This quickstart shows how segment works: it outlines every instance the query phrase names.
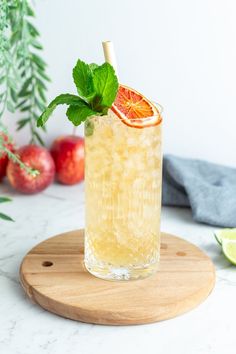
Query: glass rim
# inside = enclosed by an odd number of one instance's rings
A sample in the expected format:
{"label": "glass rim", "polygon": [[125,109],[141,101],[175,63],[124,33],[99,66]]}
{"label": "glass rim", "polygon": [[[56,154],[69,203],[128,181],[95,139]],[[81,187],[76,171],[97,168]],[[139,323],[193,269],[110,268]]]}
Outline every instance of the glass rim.
{"label": "glass rim", "polygon": [[[142,117],[138,118],[133,118],[129,119],[134,123],[137,122],[139,123],[143,121],[149,122],[148,121],[152,122],[154,119],[158,118],[158,124],[159,124],[163,121],[161,113],[160,111],[159,113],[152,116]],[[109,115],[104,118],[104,116],[99,116],[93,115],[89,117],[89,120],[98,120],[98,122],[101,122],[101,119],[103,123],[105,121],[107,122],[109,121],[114,122],[114,118],[110,116]],[[114,112],[114,114],[118,119],[118,121],[125,121],[125,119],[121,117],[118,117]]]}
{"label": "glass rim", "polygon": [[160,116],[163,112],[164,110],[164,107],[159,103],[155,101],[151,101],[157,108]]}

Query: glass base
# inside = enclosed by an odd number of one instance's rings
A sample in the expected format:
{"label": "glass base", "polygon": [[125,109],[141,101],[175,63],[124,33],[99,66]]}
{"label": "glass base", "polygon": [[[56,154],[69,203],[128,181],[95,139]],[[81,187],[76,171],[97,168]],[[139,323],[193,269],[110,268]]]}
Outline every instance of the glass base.
{"label": "glass base", "polygon": [[115,267],[111,265],[102,266],[91,264],[90,264],[85,260],[84,262],[85,266],[89,273],[99,278],[107,280],[119,281],[123,281],[143,279],[150,276],[155,273],[158,269],[158,262],[140,267],[139,266],[125,267]]}

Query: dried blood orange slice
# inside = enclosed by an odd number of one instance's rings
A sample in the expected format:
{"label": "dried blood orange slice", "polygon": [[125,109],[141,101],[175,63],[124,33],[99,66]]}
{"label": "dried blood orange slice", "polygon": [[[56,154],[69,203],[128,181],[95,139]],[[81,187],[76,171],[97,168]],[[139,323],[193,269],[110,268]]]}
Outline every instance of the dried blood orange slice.
{"label": "dried blood orange slice", "polygon": [[139,128],[143,128],[157,125],[161,123],[162,119],[160,110],[156,109],[158,108],[148,100],[141,94],[135,90],[129,87],[123,85],[119,85],[119,89],[115,101],[112,106],[112,110],[122,121],[122,122],[131,127]]}

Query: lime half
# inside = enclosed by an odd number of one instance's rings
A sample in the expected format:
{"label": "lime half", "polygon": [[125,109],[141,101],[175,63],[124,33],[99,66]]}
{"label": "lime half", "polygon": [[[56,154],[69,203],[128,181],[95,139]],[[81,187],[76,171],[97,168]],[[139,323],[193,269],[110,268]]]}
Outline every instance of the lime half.
{"label": "lime half", "polygon": [[228,240],[226,239],[222,241],[222,249],[225,256],[232,264],[236,265],[236,240]]}
{"label": "lime half", "polygon": [[222,245],[223,241],[225,240],[229,240],[236,241],[236,228],[226,229],[228,228],[220,230],[214,232],[214,235],[218,243]]}

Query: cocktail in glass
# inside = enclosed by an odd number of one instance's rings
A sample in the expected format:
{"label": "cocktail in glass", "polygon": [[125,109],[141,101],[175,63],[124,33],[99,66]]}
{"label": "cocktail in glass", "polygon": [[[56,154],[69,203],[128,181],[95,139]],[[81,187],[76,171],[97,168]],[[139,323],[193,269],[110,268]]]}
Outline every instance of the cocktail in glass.
{"label": "cocktail in glass", "polygon": [[[110,109],[107,116],[95,116],[88,119],[85,126],[85,192],[86,216],[85,239],[85,264],[88,271],[100,278],[115,280],[125,280],[143,278],[157,271],[160,251],[160,223],[161,201],[162,167],[161,136],[161,118],[158,125],[137,128],[128,126]],[[149,117],[144,118],[147,122]]]}
{"label": "cocktail in glass", "polygon": [[106,62],[101,65],[93,64],[87,64],[79,58],[73,70],[73,78],[78,94],[61,94],[52,101],[38,119],[37,126],[43,126],[51,115],[57,105],[64,104],[68,106],[66,114],[70,121],[76,126],[85,121],[85,185],[86,193],[85,254],[84,263],[89,272],[101,278],[115,280],[125,280],[142,278],[151,274],[157,270],[159,257],[160,241],[161,184],[162,178],[161,131],[161,109],[137,91],[120,83],[115,71],[113,46],[109,41],[103,43]]}

